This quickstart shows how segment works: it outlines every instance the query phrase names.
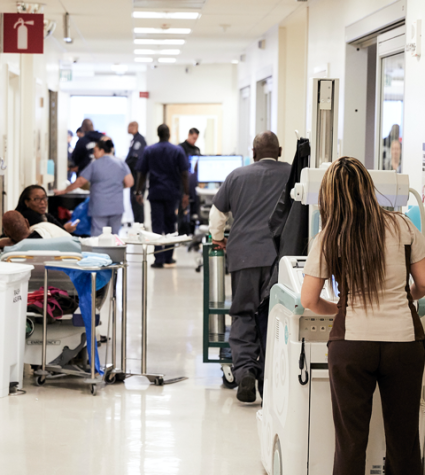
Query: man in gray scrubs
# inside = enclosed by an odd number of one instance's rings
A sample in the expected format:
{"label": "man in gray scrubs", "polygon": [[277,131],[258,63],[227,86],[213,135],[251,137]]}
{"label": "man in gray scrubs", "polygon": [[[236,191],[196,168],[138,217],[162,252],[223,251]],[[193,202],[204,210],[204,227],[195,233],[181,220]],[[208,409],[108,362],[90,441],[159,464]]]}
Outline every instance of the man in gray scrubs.
{"label": "man in gray scrubs", "polygon": [[[228,267],[231,274],[233,300],[230,312],[232,323],[229,340],[234,368],[234,374],[238,387],[237,398],[244,402],[254,402],[256,398],[255,382],[263,378],[263,364],[259,361],[260,345],[255,322],[255,313],[261,301],[269,279],[270,267],[277,256],[268,227],[268,220],[285,186],[290,174],[290,165],[277,160],[282,155],[277,136],[269,130],[255,137],[253,146],[254,164],[236,169],[229,175],[215,196],[210,215],[210,229],[214,244],[223,249],[227,249]],[[234,220],[227,243],[224,237],[224,230],[229,212],[232,212]]]}

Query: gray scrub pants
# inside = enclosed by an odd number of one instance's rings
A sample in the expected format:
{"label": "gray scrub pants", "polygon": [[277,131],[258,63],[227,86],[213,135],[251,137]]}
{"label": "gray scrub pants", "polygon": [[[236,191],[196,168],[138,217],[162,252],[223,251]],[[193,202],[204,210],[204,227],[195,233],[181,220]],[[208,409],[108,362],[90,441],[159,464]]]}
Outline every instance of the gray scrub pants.
{"label": "gray scrub pants", "polygon": [[91,236],[94,237],[99,236],[102,232],[103,227],[110,226],[113,234],[118,234],[121,227],[122,218],[122,214],[117,215],[107,216],[91,216]]}
{"label": "gray scrub pants", "polygon": [[260,342],[255,320],[255,314],[266,292],[270,276],[270,266],[265,267],[249,268],[236,271],[231,273],[232,291],[232,304],[229,312],[232,318],[232,323],[230,331],[229,342],[232,351],[233,371],[237,384],[245,372],[250,370],[259,378],[263,377],[264,366],[263,362],[259,360],[260,354]]}

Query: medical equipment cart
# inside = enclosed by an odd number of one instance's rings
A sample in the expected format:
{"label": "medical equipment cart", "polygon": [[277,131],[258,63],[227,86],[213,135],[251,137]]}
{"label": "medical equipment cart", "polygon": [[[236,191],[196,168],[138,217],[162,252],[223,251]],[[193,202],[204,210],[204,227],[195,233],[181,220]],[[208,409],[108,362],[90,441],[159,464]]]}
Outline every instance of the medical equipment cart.
{"label": "medical equipment cart", "polygon": [[[212,243],[203,243],[203,265],[204,279],[203,302],[203,363],[220,363],[223,371],[223,384],[227,387],[231,389],[235,388],[236,386],[232,370],[232,359],[225,354],[230,352],[230,347],[228,341],[230,326],[225,327],[224,341],[211,341],[209,327],[210,329],[210,315],[229,315],[231,304],[231,300],[225,300],[224,302],[216,304],[210,302],[210,279],[209,254],[212,247]],[[210,348],[220,348],[219,358],[214,358],[210,357],[209,352]]]}
{"label": "medical equipment cart", "polygon": [[[68,260],[68,262],[63,261],[59,262],[55,261],[45,263],[44,284],[43,326],[42,341],[42,362],[41,369],[36,371],[37,379],[37,385],[43,385],[51,372],[76,376],[85,378],[85,383],[89,384],[93,397],[97,392],[98,386],[103,386],[106,381],[111,381],[111,374],[116,368],[116,307],[114,302],[113,308],[112,354],[113,364],[106,368],[103,376],[96,376],[95,360],[96,338],[96,299],[92,297],[96,295],[96,272],[104,270],[112,270],[112,283],[115,284],[116,274],[118,269],[124,269],[124,264],[114,264],[103,267],[81,267],[75,262]],[[47,310],[48,288],[48,270],[60,270],[65,268],[71,270],[75,270],[87,272],[91,273],[91,343],[90,366],[90,372],[77,369],[73,370],[46,363],[47,345]],[[123,300],[125,299],[126,291],[124,286],[123,293]],[[126,304],[123,302],[124,308]]]}

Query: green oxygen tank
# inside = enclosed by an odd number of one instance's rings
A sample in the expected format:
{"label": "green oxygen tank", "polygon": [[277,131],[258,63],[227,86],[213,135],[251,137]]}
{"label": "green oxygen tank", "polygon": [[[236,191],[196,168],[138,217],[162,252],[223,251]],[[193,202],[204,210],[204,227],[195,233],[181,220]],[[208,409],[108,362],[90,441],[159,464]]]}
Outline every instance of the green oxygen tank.
{"label": "green oxygen tank", "polygon": [[[209,251],[209,285],[210,307],[219,306],[223,306],[225,299],[225,258],[224,251],[212,245]],[[225,315],[215,314],[209,314],[209,340],[215,342],[224,341],[225,331]]]}

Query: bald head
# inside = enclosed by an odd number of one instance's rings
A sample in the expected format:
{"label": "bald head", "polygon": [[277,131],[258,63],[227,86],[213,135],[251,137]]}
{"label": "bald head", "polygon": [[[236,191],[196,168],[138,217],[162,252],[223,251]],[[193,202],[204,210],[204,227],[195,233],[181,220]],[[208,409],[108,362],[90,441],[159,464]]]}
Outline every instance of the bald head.
{"label": "bald head", "polygon": [[253,145],[253,149],[254,161],[258,161],[264,158],[274,158],[276,161],[281,155],[281,149],[278,138],[274,133],[270,131],[265,132],[257,135],[254,140]]}
{"label": "bald head", "polygon": [[128,133],[134,135],[138,132],[138,122],[134,121],[133,121],[129,123],[128,128]]}
{"label": "bald head", "polygon": [[27,238],[30,234],[30,227],[28,221],[17,211],[13,210],[5,213],[3,217],[3,226],[4,232],[13,242],[17,243]]}
{"label": "bald head", "polygon": [[86,133],[94,130],[93,122],[89,119],[84,119],[81,126],[82,132]]}

